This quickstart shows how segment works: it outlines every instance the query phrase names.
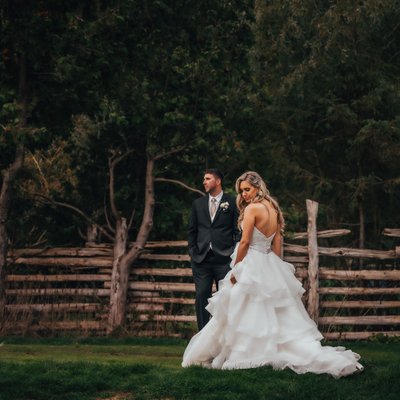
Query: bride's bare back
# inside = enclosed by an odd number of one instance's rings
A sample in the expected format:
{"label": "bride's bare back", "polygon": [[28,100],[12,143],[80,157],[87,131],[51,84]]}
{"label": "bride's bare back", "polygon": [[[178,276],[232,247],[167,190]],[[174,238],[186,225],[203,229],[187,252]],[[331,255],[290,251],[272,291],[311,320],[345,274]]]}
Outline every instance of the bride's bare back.
{"label": "bride's bare back", "polygon": [[250,206],[255,206],[255,225],[257,229],[267,237],[269,237],[278,231],[278,214],[276,209],[266,200],[259,203],[254,203]]}

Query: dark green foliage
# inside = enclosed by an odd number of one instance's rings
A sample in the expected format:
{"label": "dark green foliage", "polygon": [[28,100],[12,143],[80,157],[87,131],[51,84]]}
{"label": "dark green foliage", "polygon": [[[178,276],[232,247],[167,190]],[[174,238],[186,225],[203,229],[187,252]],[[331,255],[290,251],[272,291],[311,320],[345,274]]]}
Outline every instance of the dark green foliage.
{"label": "dark green foliage", "polygon": [[384,225],[396,226],[399,222],[395,204],[399,202],[399,163],[394,162],[400,150],[400,93],[399,89],[400,63],[399,55],[400,33],[398,23],[400,15],[397,1],[376,1],[355,2],[273,1],[256,1],[257,22],[255,26],[256,44],[253,56],[257,79],[263,89],[258,96],[264,105],[260,127],[270,130],[264,141],[269,151],[274,179],[280,177],[284,191],[294,193],[302,199],[309,196],[327,207],[323,222],[332,225],[360,222],[360,232],[366,230],[371,241],[379,236]]}
{"label": "dark green foliage", "polygon": [[[120,156],[130,149],[134,152],[116,167],[115,193],[116,206],[127,219],[132,209],[136,210],[132,234],[137,230],[143,207],[144,176],[146,159],[182,147],[178,153],[156,164],[155,176],[179,180],[200,188],[203,170],[210,165],[219,165],[228,175],[227,188],[243,168],[231,162],[243,155],[243,139],[240,134],[240,125],[252,115],[246,97],[250,77],[246,54],[251,43],[251,2],[240,2],[233,7],[230,1],[204,2],[145,2],[127,0],[107,3],[95,2],[86,4],[54,2],[49,5],[29,3],[20,19],[17,4],[7,3],[3,11],[4,20],[8,22],[3,46],[7,50],[21,24],[26,36],[32,29],[31,46],[41,52],[28,52],[29,59],[38,71],[30,75],[36,97],[31,112],[31,121],[46,127],[49,133],[41,148],[28,157],[27,176],[30,182],[20,197],[36,192],[76,205],[101,224],[105,224],[104,207],[108,208],[108,159]],[[74,226],[85,232],[85,223],[76,223],[76,218],[65,224],[66,210],[50,211],[36,203],[31,211],[32,199],[20,203],[13,216],[31,229],[46,233],[47,244],[79,242]],[[175,186],[161,183],[157,187],[156,227],[153,231],[154,239],[167,238],[172,229],[179,239],[185,236],[186,216],[180,210],[188,209],[195,195]],[[16,223],[12,236],[16,245],[27,245],[37,237],[27,237],[27,231]],[[52,162],[53,149],[63,148],[63,163]],[[7,81],[15,92],[15,77],[10,73]],[[62,141],[53,146],[50,142],[58,135]],[[49,214],[54,226],[47,222]]]}
{"label": "dark green foliage", "polygon": [[[35,201],[37,193],[77,206],[101,225],[107,225],[103,210],[108,207],[109,160],[133,150],[115,169],[115,202],[121,214],[129,219],[132,209],[136,210],[130,237],[136,233],[142,217],[145,164],[148,156],[153,157],[175,149],[179,151],[156,162],[155,177],[179,180],[200,190],[204,168],[217,166],[225,172],[225,190],[232,192],[235,180],[244,170],[257,170],[263,175],[285,211],[289,230],[305,230],[305,197],[320,201],[319,228],[349,227],[356,233],[349,241],[355,242],[366,231],[366,245],[389,246],[379,241],[382,228],[398,226],[400,129],[399,64],[399,8],[396,0],[355,2],[275,1],[151,1],[125,0],[120,1],[69,2],[3,1],[0,10],[0,168],[5,169],[13,159],[16,144],[24,140],[28,151],[25,171],[20,176],[8,226],[12,243],[17,246],[27,246],[41,240],[48,244],[79,244],[82,240],[78,232],[85,232],[86,222],[69,210],[53,208]],[[172,183],[156,182],[155,224],[150,239],[185,239],[188,211],[196,194]],[[27,58],[29,99],[27,128],[22,132],[17,129],[18,64],[22,54]]]}

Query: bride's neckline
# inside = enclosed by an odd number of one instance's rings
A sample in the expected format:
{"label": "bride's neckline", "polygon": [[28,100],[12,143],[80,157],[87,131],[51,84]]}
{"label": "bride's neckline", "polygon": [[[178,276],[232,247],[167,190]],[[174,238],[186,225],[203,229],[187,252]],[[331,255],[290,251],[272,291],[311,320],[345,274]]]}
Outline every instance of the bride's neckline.
{"label": "bride's neckline", "polygon": [[266,236],[261,230],[254,225],[254,228],[263,236],[267,239],[269,239],[273,237],[276,233],[277,232],[272,233],[270,236]]}

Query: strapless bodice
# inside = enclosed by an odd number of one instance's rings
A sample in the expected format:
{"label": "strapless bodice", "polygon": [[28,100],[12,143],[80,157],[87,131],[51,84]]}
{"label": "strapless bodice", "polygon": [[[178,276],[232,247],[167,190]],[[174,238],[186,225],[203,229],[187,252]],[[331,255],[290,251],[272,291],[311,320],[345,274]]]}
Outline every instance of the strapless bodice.
{"label": "strapless bodice", "polygon": [[254,227],[252,238],[249,247],[249,249],[259,251],[266,254],[271,252],[271,245],[275,234],[274,232],[271,236],[267,237],[255,226]]}

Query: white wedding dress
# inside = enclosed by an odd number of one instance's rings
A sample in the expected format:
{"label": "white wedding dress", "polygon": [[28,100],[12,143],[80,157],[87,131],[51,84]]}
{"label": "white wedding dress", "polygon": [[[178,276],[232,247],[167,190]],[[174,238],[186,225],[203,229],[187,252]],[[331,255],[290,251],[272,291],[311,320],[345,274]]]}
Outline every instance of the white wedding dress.
{"label": "white wedding dress", "polygon": [[[254,227],[252,239],[247,253],[244,259],[234,267],[220,283],[220,290],[210,298],[207,308],[212,317],[206,326],[192,338],[184,353],[182,366],[200,365],[220,369],[238,369],[251,368],[268,365],[276,369],[289,368],[299,374],[310,372],[319,374],[324,373],[330,374],[336,378],[349,375],[364,368],[358,363],[359,355],[342,347],[321,346],[320,341],[323,337],[307,313],[300,298],[305,290],[295,276],[293,265],[283,261],[270,249],[274,235],[267,237]],[[233,285],[229,279],[233,273],[238,283]],[[231,267],[236,260],[237,247],[232,256]]]}

